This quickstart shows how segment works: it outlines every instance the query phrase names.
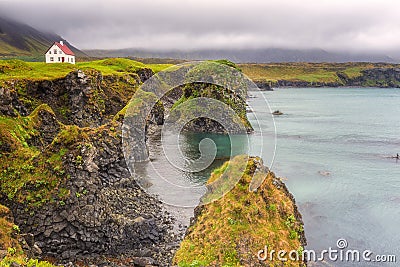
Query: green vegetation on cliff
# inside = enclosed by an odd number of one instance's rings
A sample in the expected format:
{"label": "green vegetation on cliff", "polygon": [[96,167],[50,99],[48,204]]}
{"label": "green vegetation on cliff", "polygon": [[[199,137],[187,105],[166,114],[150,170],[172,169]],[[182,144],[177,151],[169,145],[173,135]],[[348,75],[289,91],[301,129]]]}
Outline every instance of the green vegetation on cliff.
{"label": "green vegetation on cliff", "polygon": [[[32,207],[38,207],[49,201],[55,201],[64,199],[68,194],[68,190],[60,188],[60,187],[67,177],[66,176],[62,166],[62,158],[69,149],[65,146],[58,149],[54,146],[46,147],[46,150],[40,150],[41,140],[39,128],[41,123],[37,113],[44,112],[55,115],[48,105],[42,105],[35,109],[28,117],[9,118],[0,116],[0,155],[1,159],[0,164],[0,194],[6,196],[10,200],[25,204]],[[65,132],[70,131],[65,126],[59,137],[66,139]]]}
{"label": "green vegetation on cliff", "polygon": [[[197,208],[194,224],[190,227],[173,261],[180,266],[265,266],[265,264],[284,264],[278,266],[304,266],[303,261],[288,261],[283,263],[276,259],[262,263],[257,260],[258,251],[267,246],[271,250],[299,251],[300,255],[305,242],[301,217],[297,210],[293,199],[283,183],[272,172],[268,172],[264,180],[256,191],[250,192],[249,187],[252,182],[253,177],[257,167],[260,167],[259,159],[251,158],[243,175],[235,172],[236,168],[229,168],[227,163],[213,172],[208,182],[216,182],[225,171],[229,179],[242,175],[239,181],[231,191],[218,200]],[[237,156],[232,161],[233,165],[240,164],[241,157]]]}
{"label": "green vegetation on cliff", "polygon": [[[172,105],[172,110],[176,110],[178,114],[191,114],[178,107],[180,105],[189,100],[201,97],[211,99],[215,99],[225,104],[234,111],[240,121],[234,122],[243,126],[250,133],[253,129],[247,118],[246,109],[246,99],[248,86],[247,81],[243,75],[241,75],[240,70],[234,63],[227,60],[219,60],[215,61],[207,61],[194,66],[184,75],[188,83],[179,87],[182,91],[182,96]],[[217,123],[201,118],[188,123],[190,130],[203,131],[207,132],[210,129],[218,129]],[[222,108],[216,105],[209,105],[206,112],[211,115],[222,114],[228,114],[227,110],[222,110]],[[194,110],[197,108],[188,106],[186,110]],[[209,83],[205,82],[196,82],[199,81],[210,81]],[[232,118],[226,118],[226,122]],[[200,104],[198,108],[202,109]]]}

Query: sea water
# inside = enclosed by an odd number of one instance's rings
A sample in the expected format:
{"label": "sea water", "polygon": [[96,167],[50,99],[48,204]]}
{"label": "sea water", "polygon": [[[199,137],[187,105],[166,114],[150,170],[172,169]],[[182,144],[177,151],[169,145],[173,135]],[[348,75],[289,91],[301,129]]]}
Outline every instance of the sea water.
{"label": "sea water", "polygon": [[[250,92],[248,103],[253,112],[248,114],[250,122],[256,126],[255,131],[246,138],[238,136],[231,139],[213,134],[182,134],[179,143],[185,157],[196,159],[199,155],[198,143],[205,138],[211,138],[216,144],[218,160],[209,168],[197,173],[183,172],[178,168],[171,167],[171,161],[179,160],[182,154],[174,153],[167,158],[162,156],[168,146],[177,144],[169,140],[177,137],[167,135],[163,144],[154,136],[149,139],[152,161],[141,168],[150,181],[149,192],[160,195],[166,202],[187,203],[194,206],[205,191],[204,185],[213,168],[220,166],[232,154],[238,154],[249,149],[250,155],[259,155],[278,177],[282,177],[295,198],[305,225],[305,232],[308,244],[306,248],[319,252],[330,248],[337,249],[337,240],[344,239],[348,242],[347,249],[363,251],[370,250],[375,255],[395,255],[400,262],[400,161],[391,157],[400,152],[400,89],[356,88],[294,88],[265,91]],[[331,262],[329,266],[398,266],[394,264],[360,262],[355,264],[343,261]],[[184,224],[188,222],[193,210],[170,206],[171,212],[176,216],[181,216],[180,221]],[[281,110],[284,114],[280,116],[274,116],[275,126],[271,118],[271,110]],[[197,190],[189,190],[190,186],[194,186]],[[178,194],[176,190],[177,183],[180,187]],[[326,266],[319,263],[315,266]]]}
{"label": "sea water", "polygon": [[[397,264],[400,260],[400,161],[390,157],[400,153],[400,89],[358,88],[294,88],[263,92],[250,92],[255,98],[248,99],[255,112],[249,114],[250,121],[255,123],[255,114],[260,121],[268,117],[270,110],[266,107],[264,97],[268,100],[272,110],[281,110],[283,115],[274,117],[276,126],[277,147],[272,169],[278,176],[282,177],[296,200],[304,220],[306,237],[308,242],[307,248],[319,251],[330,248],[337,249],[336,245],[337,239],[347,239],[348,249],[371,250],[374,254],[397,255]],[[252,138],[253,145],[259,143],[261,139],[256,132]],[[333,266],[347,266],[354,265],[345,262],[334,262]],[[269,150],[265,152],[263,158],[270,158]],[[374,266],[385,266],[384,263],[373,263]],[[270,139],[267,129],[264,139]],[[386,266],[399,266],[393,263]],[[357,266],[366,266],[364,262]]]}

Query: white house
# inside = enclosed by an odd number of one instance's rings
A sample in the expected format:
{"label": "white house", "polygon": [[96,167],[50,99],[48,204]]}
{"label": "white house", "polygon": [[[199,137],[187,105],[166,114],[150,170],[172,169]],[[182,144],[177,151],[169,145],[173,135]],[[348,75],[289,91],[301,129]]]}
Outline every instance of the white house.
{"label": "white house", "polygon": [[46,63],[64,63],[64,62],[68,63],[75,64],[75,56],[74,54],[67,45],[62,42],[64,41],[59,41],[61,42],[56,42],[49,48],[45,54],[45,57]]}

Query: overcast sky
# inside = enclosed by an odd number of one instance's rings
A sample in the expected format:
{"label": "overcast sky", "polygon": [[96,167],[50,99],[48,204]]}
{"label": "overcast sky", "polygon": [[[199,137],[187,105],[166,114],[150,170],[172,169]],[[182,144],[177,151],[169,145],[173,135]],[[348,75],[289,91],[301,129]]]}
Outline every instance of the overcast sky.
{"label": "overcast sky", "polygon": [[400,1],[396,0],[222,0],[136,0],[132,1],[114,0],[69,0],[65,1],[43,0],[0,0],[0,12],[10,17],[24,22],[34,27],[58,33],[74,45],[81,49],[112,49],[123,48],[176,49],[221,48],[257,48],[272,47],[295,48],[320,48],[328,50],[367,51],[384,52],[400,50]]}

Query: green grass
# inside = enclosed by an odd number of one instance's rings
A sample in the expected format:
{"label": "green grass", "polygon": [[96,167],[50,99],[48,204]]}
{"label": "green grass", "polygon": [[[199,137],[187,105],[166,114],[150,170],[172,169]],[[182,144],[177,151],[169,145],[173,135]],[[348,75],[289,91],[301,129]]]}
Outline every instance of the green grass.
{"label": "green grass", "polygon": [[[13,201],[26,204],[29,207],[39,207],[46,203],[64,199],[68,195],[60,195],[58,191],[67,177],[63,169],[62,157],[67,153],[68,149],[64,147],[60,149],[52,148],[51,147],[44,152],[29,143],[30,138],[40,138],[40,134],[35,128],[38,110],[52,110],[46,105],[41,105],[28,117],[9,118],[0,116],[0,143],[10,148],[0,151],[1,160],[0,163],[0,194]],[[66,132],[70,132],[70,126],[64,126],[64,130],[57,136],[56,140],[65,145],[68,141]]]}
{"label": "green grass", "polygon": [[[15,262],[16,263],[23,267],[56,267],[56,265],[54,265],[46,261],[42,261],[35,259],[28,259],[23,252],[15,253],[13,255],[9,255],[4,258],[5,259],[0,260],[0,267],[6,267],[15,266]],[[15,254],[19,254],[20,255],[16,255]]]}
{"label": "green grass", "polygon": [[142,63],[128,59],[120,58],[114,58],[112,59],[106,59],[94,61],[84,62],[77,63],[76,66],[80,68],[92,68],[102,72],[103,75],[110,75],[118,73],[133,73],[141,69],[146,67],[146,65]]}
{"label": "green grass", "polygon": [[151,69],[156,73],[168,68],[174,66],[174,64],[146,64],[147,67]]}
{"label": "green grass", "polygon": [[[82,69],[94,69],[100,71],[104,75],[120,75],[134,73],[143,68],[150,68],[156,73],[172,66],[174,64],[162,63],[156,63],[146,64],[133,60],[122,58],[112,58],[92,61],[79,62],[75,65],[64,63],[59,63],[47,64],[43,62],[25,62],[17,59],[9,60],[0,60],[0,81],[12,79],[28,79],[32,80],[49,79],[49,80],[63,77],[73,70]],[[275,82],[279,80],[314,82],[338,82],[340,80],[336,73],[340,72],[345,74],[350,78],[354,78],[361,75],[363,70],[379,67],[398,67],[398,65],[380,63],[376,64],[368,63],[280,63],[258,64],[240,64],[236,65],[229,61],[224,60],[214,61],[241,69],[250,78],[256,81],[268,81]]]}
{"label": "green grass", "polygon": [[362,71],[368,69],[379,67],[393,67],[397,65],[389,64],[356,63],[355,63],[271,63],[267,64],[239,64],[239,66],[248,77],[256,81],[268,81],[275,82],[279,80],[314,82],[337,82],[340,80],[336,73],[340,72],[345,73],[350,78],[354,78],[360,76]]}
{"label": "green grass", "polygon": [[53,63],[55,64],[48,64],[40,62],[25,62],[18,60],[6,60],[4,61],[0,61],[0,80],[21,79],[39,80],[48,79],[53,79],[60,78],[66,76],[70,72],[78,68],[76,66],[69,64]]}
{"label": "green grass", "polygon": [[20,79],[41,80],[45,79],[50,80],[65,77],[69,72],[80,69],[94,69],[101,72],[104,75],[118,75],[134,73],[143,68],[149,68],[156,72],[158,72],[168,67],[172,66],[172,64],[151,64],[147,65],[133,60],[121,58],[114,58],[112,59],[107,59],[83,62],[79,62],[75,65],[64,63],[59,63],[47,64],[43,62],[25,62],[21,60],[0,60],[0,81],[15,79]]}

